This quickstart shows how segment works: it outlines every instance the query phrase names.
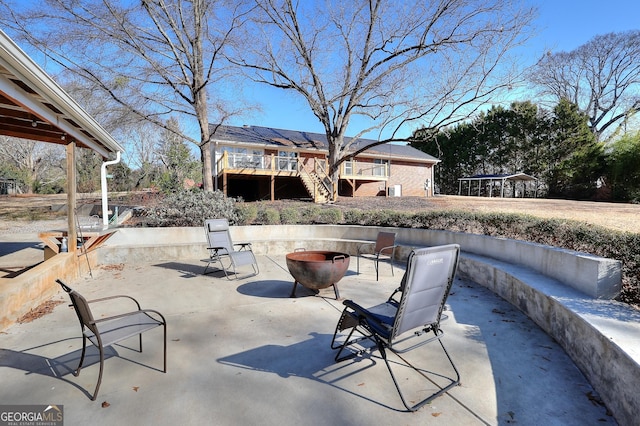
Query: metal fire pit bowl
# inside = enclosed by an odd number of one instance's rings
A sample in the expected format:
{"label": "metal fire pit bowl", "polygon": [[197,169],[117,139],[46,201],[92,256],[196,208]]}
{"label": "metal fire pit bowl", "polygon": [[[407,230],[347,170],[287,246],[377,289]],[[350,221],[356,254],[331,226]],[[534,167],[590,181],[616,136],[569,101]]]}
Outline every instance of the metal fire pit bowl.
{"label": "metal fire pit bowl", "polygon": [[337,301],[339,298],[339,293],[336,284],[345,274],[349,266],[350,258],[349,254],[331,251],[297,251],[286,255],[286,261],[289,271],[295,280],[290,297],[295,297],[296,288],[298,283],[314,291],[333,286]]}

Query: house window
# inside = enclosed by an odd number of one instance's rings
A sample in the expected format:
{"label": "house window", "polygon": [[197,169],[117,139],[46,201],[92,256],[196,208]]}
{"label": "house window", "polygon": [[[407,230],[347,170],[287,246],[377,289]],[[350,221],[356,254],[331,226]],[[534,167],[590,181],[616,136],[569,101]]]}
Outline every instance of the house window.
{"label": "house window", "polygon": [[227,152],[229,164],[229,168],[264,168],[263,160],[264,156],[263,150],[255,149],[248,150],[247,148],[237,147],[222,147],[221,152]]}
{"label": "house window", "polygon": [[389,162],[388,160],[376,159],[374,159],[374,164],[373,175],[376,176],[387,176],[387,173]]}
{"label": "house window", "polygon": [[344,162],[344,171],[345,175],[350,176],[354,175],[353,174],[353,162],[352,160],[348,160]]}
{"label": "house window", "polygon": [[278,151],[278,170],[285,171],[297,171],[297,163],[298,153],[289,151]]}

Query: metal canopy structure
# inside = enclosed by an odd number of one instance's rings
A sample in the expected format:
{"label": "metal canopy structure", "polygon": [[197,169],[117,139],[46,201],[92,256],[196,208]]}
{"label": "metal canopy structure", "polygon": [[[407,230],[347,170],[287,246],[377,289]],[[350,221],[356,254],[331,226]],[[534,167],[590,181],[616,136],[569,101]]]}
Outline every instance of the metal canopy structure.
{"label": "metal canopy structure", "polygon": [[68,215],[69,250],[75,250],[76,246],[75,215],[76,193],[75,146],[96,150],[103,158],[108,158],[110,154],[124,151],[123,147],[105,130],[10,38],[0,29],[0,134],[20,138],[64,145],[67,153]]}
{"label": "metal canopy structure", "polygon": [[[471,195],[472,182],[477,182],[477,196],[481,196],[481,191],[483,187],[483,181],[489,186],[488,196],[492,198],[493,188],[496,183],[500,183],[500,197],[504,197],[505,182],[522,182],[525,184],[528,182],[537,182],[537,178],[523,173],[518,173],[514,174],[497,174],[477,175],[459,178],[459,190],[458,195],[462,195],[462,183],[467,182],[467,195]],[[537,194],[537,185],[534,185],[534,198]]]}

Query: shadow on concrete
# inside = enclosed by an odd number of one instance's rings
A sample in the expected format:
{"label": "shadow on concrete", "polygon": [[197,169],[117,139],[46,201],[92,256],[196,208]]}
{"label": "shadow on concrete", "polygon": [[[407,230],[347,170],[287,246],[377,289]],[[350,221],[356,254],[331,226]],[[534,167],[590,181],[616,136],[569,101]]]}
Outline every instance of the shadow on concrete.
{"label": "shadow on concrete", "polygon": [[0,242],[0,256],[4,256],[10,254],[26,249],[32,248],[42,250],[42,243],[36,242]]}
{"label": "shadow on concrete", "polygon": [[[377,357],[370,354],[345,362],[336,363],[334,359],[334,352],[325,350],[330,346],[332,335],[311,332],[310,339],[288,345],[277,345],[273,344],[265,345],[232,355],[217,359],[219,363],[237,368],[275,374],[282,378],[299,377],[315,381],[329,386],[390,410],[401,412],[406,410],[393,407],[366,394],[366,387],[360,387],[356,384],[357,392],[348,388],[347,384],[353,384],[362,379],[345,380],[379,364]],[[390,401],[395,401],[395,390],[389,377],[389,392],[383,394],[388,395]],[[339,383],[344,381],[345,386]],[[379,366],[383,368],[384,364]]]}
{"label": "shadow on concrete", "polygon": [[[73,375],[80,361],[82,349],[78,349],[68,353],[52,358],[32,353],[30,351],[36,350],[60,344],[69,341],[81,341],[81,338],[68,338],[36,347],[18,351],[0,348],[0,368],[5,367],[25,371],[25,375],[36,374],[56,378],[82,391],[89,399],[93,395],[81,386],[66,378],[69,374]],[[104,347],[105,370],[108,370],[108,359],[116,357],[149,369],[162,372],[162,370],[123,356],[117,352],[113,346]],[[99,350],[88,342],[80,375],[89,367],[100,363]],[[116,344],[116,346],[139,353],[138,349],[121,344]]]}
{"label": "shadow on concrete", "polygon": [[[585,424],[587,416],[583,419],[566,417],[566,413],[556,413],[557,419],[547,413],[554,400],[566,399],[565,403],[570,406],[578,406],[588,399],[595,406],[603,403],[590,386],[584,386],[582,392],[561,394],[562,383],[560,378],[576,383],[586,383],[586,379],[570,360],[565,351],[548,335],[541,330],[531,319],[487,289],[479,285],[460,282],[454,288],[447,302],[450,306],[456,322],[466,327],[465,337],[483,345],[486,349],[487,355],[490,362],[497,403],[497,425],[507,425],[530,422],[535,412],[539,412],[538,424]],[[615,422],[612,418],[603,416],[599,422]],[[566,370],[560,366],[571,365]],[[536,405],[532,405],[530,401],[536,401]],[[541,399],[539,395],[548,396]]]}
{"label": "shadow on concrete", "polygon": [[296,287],[295,296],[291,296],[294,283],[293,278],[289,281],[277,280],[266,280],[254,281],[238,286],[237,291],[242,294],[252,296],[278,299],[285,298],[297,298],[314,296],[323,297],[335,300],[335,294],[332,286],[319,290],[310,289],[300,284]]}
{"label": "shadow on concrete", "polygon": [[[0,269],[0,278],[14,278],[43,262],[43,257],[42,252],[43,248],[41,243],[35,242],[0,242],[0,256],[1,260]],[[31,254],[27,256],[20,256],[15,254],[27,249]],[[39,251],[40,255],[33,255]],[[34,253],[32,250],[38,250]]]}
{"label": "shadow on concrete", "polygon": [[0,273],[7,273],[4,275],[0,275],[0,278],[14,278],[38,265],[43,262],[40,262],[35,264],[26,266],[19,266],[15,267],[11,266],[0,267]]}
{"label": "shadow on concrete", "polygon": [[[157,267],[169,269],[178,271],[182,274],[179,278],[192,278],[196,277],[201,276],[204,269],[201,265],[191,263],[175,262],[167,262],[151,265]],[[222,277],[224,277],[224,274],[221,270]],[[215,273],[210,275],[215,276]]]}
{"label": "shadow on concrete", "polygon": [[[293,281],[273,280],[260,280],[258,281],[254,281],[243,284],[237,287],[237,291],[241,294],[258,297],[273,298],[289,298],[292,289]],[[302,296],[315,294],[310,290],[305,288],[300,294]]]}
{"label": "shadow on concrete", "polygon": [[[73,381],[65,378],[65,376],[72,375],[79,363],[82,350],[80,349],[52,358],[28,352],[69,341],[81,340],[81,338],[69,338],[32,348],[30,348],[20,351],[16,351],[9,349],[0,348],[0,368],[10,368],[25,371],[25,375],[36,374],[56,378],[82,391],[86,396],[90,398],[92,394]],[[90,366],[100,363],[99,352],[93,345],[86,348],[85,358],[83,365],[83,370]],[[111,347],[106,347],[104,353],[105,361],[110,358],[119,356],[115,349]]]}

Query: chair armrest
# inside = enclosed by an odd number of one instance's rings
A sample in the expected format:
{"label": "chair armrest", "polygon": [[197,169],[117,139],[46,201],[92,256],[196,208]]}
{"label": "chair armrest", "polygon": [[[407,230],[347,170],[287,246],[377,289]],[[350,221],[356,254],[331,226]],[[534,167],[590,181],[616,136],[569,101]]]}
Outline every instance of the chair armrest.
{"label": "chair armrest", "polygon": [[367,310],[351,300],[343,300],[343,305],[352,309],[357,313],[363,315],[367,314]]}
{"label": "chair armrest", "polygon": [[161,318],[161,321],[155,320],[162,323],[162,324],[166,324],[166,321],[163,315],[159,312],[155,310],[151,309],[139,309],[139,310],[111,316],[94,320],[93,323],[96,324],[107,321],[125,317],[141,313],[151,313],[157,315]]}
{"label": "chair armrest", "polygon": [[398,287],[398,288],[394,290],[394,291],[389,298],[388,301],[389,302],[393,301],[394,302],[399,304],[400,302],[400,301],[395,299],[395,297],[398,293],[402,293],[403,289],[402,287]]}
{"label": "chair armrest", "polygon": [[374,322],[380,326],[385,328],[385,324],[380,321],[379,319],[374,316],[367,310],[351,300],[345,300],[342,304],[353,310],[356,315],[361,319],[365,319],[368,321]]}
{"label": "chair armrest", "polygon": [[228,250],[224,247],[207,247],[207,250],[213,250],[217,253],[219,251],[224,251],[228,253]]}
{"label": "chair armrest", "polygon": [[390,250],[391,249],[395,250],[399,245],[391,245],[393,246],[389,246],[381,248],[378,254],[382,253],[386,250]]}
{"label": "chair armrest", "polygon": [[239,243],[235,243],[232,245],[237,246],[241,246],[241,250],[245,249],[248,245],[250,251],[251,249],[251,243],[249,242],[241,242]]}
{"label": "chair armrest", "polygon": [[358,256],[362,251],[361,250],[366,247],[369,246],[373,245],[376,243],[374,242],[369,242],[365,243],[362,243],[358,245],[357,252]]}
{"label": "chair armrest", "polygon": [[107,301],[120,298],[124,298],[132,300],[137,306],[139,311],[141,307],[138,301],[134,298],[130,296],[124,295],[112,295],[114,296],[110,296],[91,300],[87,300],[87,303],[93,303],[98,302]]}

